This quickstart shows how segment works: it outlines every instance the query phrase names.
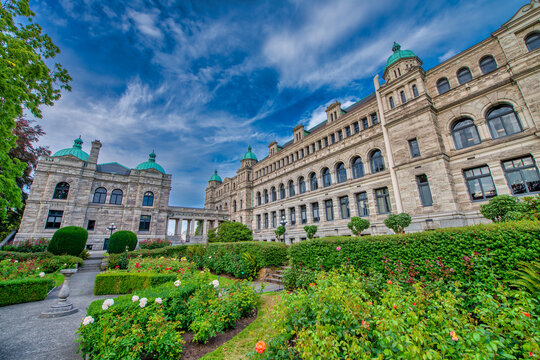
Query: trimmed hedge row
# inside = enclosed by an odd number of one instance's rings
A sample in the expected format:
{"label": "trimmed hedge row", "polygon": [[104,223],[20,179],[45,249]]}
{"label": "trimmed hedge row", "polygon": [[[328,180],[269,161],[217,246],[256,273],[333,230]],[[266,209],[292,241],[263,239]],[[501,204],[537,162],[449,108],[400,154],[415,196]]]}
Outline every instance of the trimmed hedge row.
{"label": "trimmed hedge row", "polygon": [[0,306],[5,306],[13,304],[43,300],[54,286],[54,280],[49,278],[28,278],[26,279],[0,281]]}
{"label": "trimmed hedge row", "polygon": [[463,280],[467,280],[470,274],[470,262],[485,256],[485,268],[500,278],[508,278],[507,271],[517,268],[517,262],[522,261],[528,262],[540,258],[540,221],[519,221],[455,228],[450,228],[400,235],[392,235],[352,238],[348,237],[330,237],[306,241],[289,246],[289,258],[292,266],[315,270],[335,268],[347,263],[365,271],[375,271],[383,273],[409,270],[413,265],[413,271],[427,279],[435,271],[450,271]]}
{"label": "trimmed hedge row", "polygon": [[56,256],[49,252],[27,253],[16,252],[6,251],[0,251],[0,260],[10,259],[17,260],[21,262],[32,260],[43,261],[41,266],[45,272],[49,273],[57,270],[66,264],[72,268],[76,263],[79,267],[83,266],[84,262],[82,258],[69,255],[62,255]]}
{"label": "trimmed hedge row", "polygon": [[148,289],[162,284],[168,282],[173,282],[176,278],[176,274],[141,273],[131,273],[115,271],[116,272],[102,273],[97,275],[95,281],[94,294],[97,295],[120,294],[128,294],[136,290]]}

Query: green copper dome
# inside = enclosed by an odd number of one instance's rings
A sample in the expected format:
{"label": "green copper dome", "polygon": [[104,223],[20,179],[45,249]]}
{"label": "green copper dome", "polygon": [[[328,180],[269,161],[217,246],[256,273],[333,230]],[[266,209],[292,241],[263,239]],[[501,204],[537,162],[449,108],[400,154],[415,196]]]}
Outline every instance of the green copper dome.
{"label": "green copper dome", "polygon": [[210,181],[216,181],[221,183],[222,181],[221,177],[218,174],[216,169],[214,172],[214,173],[209,180]]}
{"label": "green copper dome", "polygon": [[58,151],[53,155],[54,157],[59,156],[64,156],[71,155],[76,157],[81,160],[85,161],[89,161],[89,157],[88,153],[87,153],[82,150],[82,146],[83,142],[79,135],[79,137],[78,138],[74,140],[74,144],[72,148],[63,149]]}
{"label": "green copper dome", "polygon": [[248,151],[243,155],[242,160],[253,160],[257,161],[257,159],[256,155],[251,151],[252,149],[250,145],[248,148]]}
{"label": "green copper dome", "polygon": [[388,58],[386,67],[388,67],[397,61],[401,59],[406,58],[416,57],[416,56],[413,51],[409,50],[401,50],[401,46],[397,43],[395,41],[392,50],[395,53]]}
{"label": "green copper dome", "polygon": [[138,165],[137,165],[136,169],[139,170],[149,170],[154,169],[164,174],[165,174],[165,171],[162,166],[155,162],[156,154],[153,152],[149,154],[149,158],[148,161],[142,163]]}

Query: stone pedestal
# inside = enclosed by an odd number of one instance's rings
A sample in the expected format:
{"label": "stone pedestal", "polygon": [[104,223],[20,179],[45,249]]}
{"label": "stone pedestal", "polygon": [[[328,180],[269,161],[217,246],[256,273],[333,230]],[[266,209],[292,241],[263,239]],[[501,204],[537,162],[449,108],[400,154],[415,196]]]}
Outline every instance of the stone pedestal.
{"label": "stone pedestal", "polygon": [[40,316],[42,318],[52,318],[65,316],[73,314],[79,311],[75,308],[73,306],[67,299],[69,296],[69,285],[70,279],[77,271],[77,269],[64,269],[59,272],[64,275],[65,279],[61,289],[58,296],[59,299],[57,304],[53,305],[46,311],[41,313]]}

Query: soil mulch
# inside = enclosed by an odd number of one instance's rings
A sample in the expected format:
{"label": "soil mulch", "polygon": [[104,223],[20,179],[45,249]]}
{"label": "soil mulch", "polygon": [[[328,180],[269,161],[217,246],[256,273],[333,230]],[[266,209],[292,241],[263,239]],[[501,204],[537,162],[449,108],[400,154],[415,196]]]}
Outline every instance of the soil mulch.
{"label": "soil mulch", "polygon": [[192,343],[193,333],[185,333],[183,336],[184,342],[181,360],[196,360],[213,351],[237,335],[257,318],[257,311],[254,311],[251,316],[239,319],[236,323],[236,327],[222,333],[211,339],[205,344],[193,342]]}

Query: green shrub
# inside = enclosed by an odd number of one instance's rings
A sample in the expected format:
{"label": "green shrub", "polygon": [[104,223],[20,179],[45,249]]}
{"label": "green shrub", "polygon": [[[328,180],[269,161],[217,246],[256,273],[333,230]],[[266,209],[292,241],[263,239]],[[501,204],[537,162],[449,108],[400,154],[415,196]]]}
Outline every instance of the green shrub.
{"label": "green shrub", "polygon": [[350,222],[348,223],[348,227],[355,236],[360,236],[361,233],[365,230],[369,228],[370,224],[370,222],[366,219],[365,219],[358,217],[352,217]]}
{"label": "green shrub", "polygon": [[4,306],[8,305],[41,300],[45,299],[48,293],[54,286],[54,280],[50,278],[28,278],[26,279],[0,281],[0,306]]}
{"label": "green shrub", "polygon": [[404,229],[410,225],[412,220],[410,215],[406,213],[402,213],[398,214],[390,214],[389,216],[384,222],[387,227],[391,229],[396,233],[399,234],[404,233]]}
{"label": "green shrub", "polygon": [[9,259],[18,260],[16,261],[23,262],[33,260],[37,262],[44,272],[49,273],[57,270],[65,265],[72,268],[76,266],[80,267],[83,266],[84,262],[81,258],[68,255],[64,255],[56,256],[49,252],[33,253],[7,252],[5,251],[0,251],[0,260]]}
{"label": "green shrub", "polygon": [[281,240],[283,236],[286,232],[286,230],[285,226],[281,225],[275,230],[276,239],[279,241]]}
{"label": "green shrub", "polygon": [[[140,249],[154,249],[161,248],[169,246],[171,246],[171,244],[170,240],[166,239],[161,239],[157,238],[159,239],[149,239],[143,240],[139,243]],[[132,251],[132,249],[129,250]]]}
{"label": "green shrub", "polygon": [[[399,235],[371,236],[358,238],[334,237],[310,240],[295,244],[289,247],[289,258],[292,265],[317,270],[335,268],[348,263],[365,272],[374,271],[385,273],[393,272],[416,273],[415,278],[429,278],[441,276],[442,272],[452,272],[459,280],[468,281],[471,265],[475,252],[483,255],[488,254],[489,264],[483,267],[483,272],[473,274],[477,279],[487,276],[486,271],[492,271],[498,279],[507,279],[509,270],[515,270],[519,261],[529,262],[538,258],[540,246],[540,221],[519,221],[455,228],[450,228]],[[465,257],[470,258],[466,262]]]}
{"label": "green shrub", "polygon": [[125,251],[127,246],[129,251],[134,251],[137,244],[137,236],[134,232],[125,230],[121,230],[114,233],[110,236],[108,248],[108,252],[112,254],[119,254]]}
{"label": "green shrub", "polygon": [[304,230],[308,239],[312,239],[315,235],[318,229],[319,228],[315,225],[306,225],[305,227],[304,225]]}
{"label": "green shrub", "polygon": [[491,220],[495,222],[505,221],[507,213],[518,212],[519,214],[520,204],[519,199],[510,195],[497,195],[489,200],[488,204],[481,205],[481,214],[486,218]]}
{"label": "green shrub", "polygon": [[27,253],[42,252],[46,251],[50,240],[43,238],[35,240],[36,239],[28,239],[23,242],[11,245],[6,245],[2,246],[1,250],[4,251],[23,252]]}
{"label": "green shrub", "polygon": [[208,242],[226,242],[231,242],[252,241],[252,231],[245,225],[239,222],[225,221],[218,226],[215,240],[213,237],[208,239]]}
{"label": "green shrub", "polygon": [[175,274],[140,273],[131,273],[116,271],[112,272],[107,272],[98,274],[95,280],[94,295],[121,294],[129,294],[136,290],[148,289],[148,288],[157,286],[164,283],[173,281],[177,278]]}
{"label": "green shrub", "polygon": [[87,230],[76,226],[68,226],[59,229],[54,233],[47,250],[56,255],[63,255],[65,254],[74,256],[78,256],[85,248],[88,236]]}

